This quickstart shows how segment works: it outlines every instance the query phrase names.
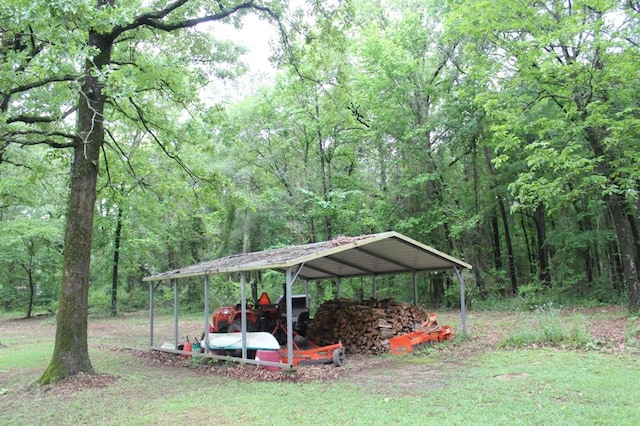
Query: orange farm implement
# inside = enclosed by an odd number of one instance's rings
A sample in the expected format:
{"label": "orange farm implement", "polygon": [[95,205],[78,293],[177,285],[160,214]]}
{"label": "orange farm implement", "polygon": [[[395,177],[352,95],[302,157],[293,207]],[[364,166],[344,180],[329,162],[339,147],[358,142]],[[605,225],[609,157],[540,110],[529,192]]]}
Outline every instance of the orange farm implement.
{"label": "orange farm implement", "polygon": [[[319,346],[311,342],[307,341],[304,348],[299,347],[298,345],[294,344],[293,359],[292,365],[296,366],[300,365],[323,364],[328,364],[332,363],[339,367],[344,366],[346,361],[344,349],[342,343],[338,343],[324,346]],[[281,351],[282,361],[284,363],[288,363],[287,351],[284,347]]]}
{"label": "orange farm implement", "polygon": [[447,340],[453,340],[454,336],[453,329],[449,326],[440,326],[437,322],[435,313],[429,313],[429,319],[422,324],[422,326],[411,332],[393,337],[389,339],[390,351],[393,355],[412,353],[415,349],[434,342],[439,342]]}

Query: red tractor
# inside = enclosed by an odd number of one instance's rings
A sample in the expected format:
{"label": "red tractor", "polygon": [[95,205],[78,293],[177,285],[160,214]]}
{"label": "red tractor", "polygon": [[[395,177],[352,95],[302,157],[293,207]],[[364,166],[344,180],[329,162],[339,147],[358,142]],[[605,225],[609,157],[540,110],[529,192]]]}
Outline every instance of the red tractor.
{"label": "red tractor", "polygon": [[[286,344],[286,335],[282,326],[286,323],[286,299],[282,295],[273,303],[264,291],[255,305],[248,304],[246,313],[247,323],[246,331],[250,332],[265,331],[274,334],[281,344]],[[242,316],[241,303],[234,306],[223,306],[216,309],[213,314],[212,322],[209,326],[209,333],[216,333],[239,332],[242,326]],[[309,297],[305,295],[292,295],[293,310],[292,314],[294,330],[298,335],[305,336],[309,321]]]}
{"label": "red tractor", "polygon": [[[247,334],[258,335],[266,332],[274,336],[281,347],[279,355],[282,361],[296,366],[308,364],[333,363],[337,366],[343,366],[345,362],[345,352],[341,342],[332,345],[320,346],[306,339],[306,330],[311,321],[309,317],[310,298],[305,295],[292,295],[293,345],[293,358],[289,362],[287,348],[287,329],[286,300],[282,295],[272,304],[268,295],[264,292],[254,305],[247,305],[246,317],[247,321]],[[235,333],[241,331],[242,325],[242,315],[241,304],[233,306],[223,306],[216,309],[213,314],[213,320],[209,327],[209,333]],[[227,352],[231,351],[238,356],[237,340],[233,345],[224,342],[225,347],[219,347],[220,343],[218,337],[224,337],[219,335],[215,337],[209,336],[210,340],[216,340],[215,351]],[[249,348],[248,355],[251,359],[258,354],[256,348]]]}

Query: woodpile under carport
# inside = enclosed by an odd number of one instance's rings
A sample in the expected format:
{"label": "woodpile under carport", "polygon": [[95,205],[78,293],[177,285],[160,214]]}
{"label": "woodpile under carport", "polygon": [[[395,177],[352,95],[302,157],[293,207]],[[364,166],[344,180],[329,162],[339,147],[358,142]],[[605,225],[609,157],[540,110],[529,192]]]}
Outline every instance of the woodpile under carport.
{"label": "woodpile under carport", "polygon": [[377,354],[389,351],[389,338],[412,331],[426,320],[428,315],[424,309],[410,304],[400,303],[390,299],[381,300],[353,301],[345,299],[338,299],[324,302],[319,308],[307,332],[307,336],[309,340],[319,345],[328,345],[341,341],[347,353],[354,354]]}

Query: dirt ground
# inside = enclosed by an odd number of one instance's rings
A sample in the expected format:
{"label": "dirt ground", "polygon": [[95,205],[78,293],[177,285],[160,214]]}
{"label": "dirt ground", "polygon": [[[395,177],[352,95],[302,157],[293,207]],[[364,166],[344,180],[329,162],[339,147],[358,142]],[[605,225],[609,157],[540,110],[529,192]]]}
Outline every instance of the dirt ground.
{"label": "dirt ground", "polygon": [[[204,365],[172,354],[136,349],[131,343],[143,341],[148,334],[148,326],[142,322],[125,322],[114,320],[90,320],[89,339],[92,350],[115,351],[139,358],[152,365],[161,365],[168,368],[181,368],[198,369],[202,372],[244,380],[302,382],[317,380],[341,380],[379,389],[381,393],[392,389],[396,392],[420,392],[439,388],[443,383],[441,363],[446,361],[463,364],[486,351],[491,350],[519,325],[532,318],[518,313],[492,312],[470,312],[466,319],[468,335],[462,338],[460,331],[460,312],[447,312],[439,315],[440,324],[451,324],[458,335],[454,341],[432,346],[417,356],[398,356],[384,355],[372,356],[347,354],[347,365],[341,368],[330,365],[300,366],[295,373],[280,371],[271,371],[252,365],[218,362]],[[630,320],[623,307],[607,307],[603,308],[563,311],[561,316],[574,318],[578,316],[584,317],[596,344],[608,351],[626,351],[625,330],[629,329]],[[106,374],[78,374],[60,382],[50,389],[57,394],[64,395],[85,389],[109,386],[118,381],[118,376]],[[43,318],[6,320],[0,321],[0,330],[10,330],[12,335],[29,335],[34,327],[42,328]],[[53,333],[55,326],[52,320],[43,326]],[[5,346],[0,340],[0,350]]]}

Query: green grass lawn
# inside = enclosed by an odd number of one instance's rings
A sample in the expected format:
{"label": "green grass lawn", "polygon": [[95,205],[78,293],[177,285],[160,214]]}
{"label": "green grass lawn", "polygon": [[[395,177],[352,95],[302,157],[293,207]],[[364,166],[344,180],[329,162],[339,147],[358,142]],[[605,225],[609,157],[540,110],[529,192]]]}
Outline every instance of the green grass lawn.
{"label": "green grass lawn", "polygon": [[[177,424],[260,425],[304,424],[353,425],[632,425],[640,423],[640,358],[635,350],[565,350],[549,348],[476,350],[474,338],[461,339],[443,350],[432,349],[414,356],[386,357],[380,368],[358,371],[346,364],[348,374],[334,381],[302,383],[237,380],[191,368],[157,365],[124,352],[108,350],[90,344],[91,359],[98,372],[117,376],[114,382],[102,388],[86,388],[79,392],[40,389],[31,385],[43,371],[51,356],[53,344],[53,325],[32,320],[28,326],[11,321],[0,321],[0,396],[0,425],[80,425],[85,424],[114,425],[173,425]],[[112,343],[121,339],[109,325],[128,331],[127,342],[144,341],[145,317],[94,321],[91,342]],[[482,313],[474,313],[480,323]]]}

